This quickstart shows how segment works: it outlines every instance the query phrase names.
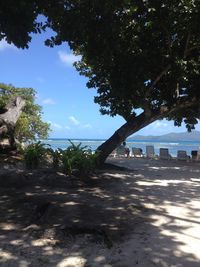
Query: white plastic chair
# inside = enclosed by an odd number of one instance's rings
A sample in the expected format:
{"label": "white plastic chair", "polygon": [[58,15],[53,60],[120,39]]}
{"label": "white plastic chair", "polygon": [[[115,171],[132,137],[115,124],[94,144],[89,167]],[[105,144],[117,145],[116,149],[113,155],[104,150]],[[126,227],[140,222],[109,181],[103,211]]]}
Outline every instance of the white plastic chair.
{"label": "white plastic chair", "polygon": [[190,157],[188,156],[186,151],[182,150],[178,150],[177,153],[177,159],[180,160],[186,160],[186,161],[190,159]]}
{"label": "white plastic chair", "polygon": [[155,156],[154,146],[153,145],[150,145],[146,146],[146,157],[149,158],[154,158]]}
{"label": "white plastic chair", "polygon": [[142,149],[140,148],[133,147],[132,150],[132,156],[135,157],[143,157]]}
{"label": "white plastic chair", "polygon": [[126,149],[124,146],[118,146],[120,147],[116,148],[116,156],[119,157],[126,157],[127,154]]}
{"label": "white plastic chair", "polygon": [[166,148],[160,148],[160,156],[159,154],[160,159],[167,159],[168,160],[172,158],[170,154],[169,155],[169,150]]}

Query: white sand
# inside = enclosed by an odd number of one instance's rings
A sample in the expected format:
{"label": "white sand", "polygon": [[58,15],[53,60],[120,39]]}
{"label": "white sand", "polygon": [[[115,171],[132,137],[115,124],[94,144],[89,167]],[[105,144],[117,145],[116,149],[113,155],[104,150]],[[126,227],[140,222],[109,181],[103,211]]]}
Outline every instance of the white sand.
{"label": "white sand", "polygon": [[[127,258],[124,262],[124,266],[141,266],[148,267],[152,266],[189,267],[200,266],[200,163],[188,163],[173,160],[169,161],[138,159],[112,159],[111,162],[121,166],[137,170],[133,177],[137,179],[136,184],[137,189],[141,194],[141,202],[147,209],[151,209],[150,213],[148,217],[149,222],[146,229],[144,226],[144,235],[148,237],[145,241],[138,235],[132,235],[127,243],[123,245],[123,250],[127,252]],[[139,261],[137,265],[131,264],[133,253],[138,257]]]}
{"label": "white sand", "polygon": [[[40,266],[45,266],[68,267],[132,267],[136,266],[145,267],[200,267],[200,163],[189,163],[173,161],[147,160],[145,159],[110,159],[107,161],[130,169],[130,171],[106,171],[104,175],[109,179],[114,179],[113,186],[119,182],[120,186],[116,191],[112,191],[112,188],[103,191],[95,188],[94,195],[100,197],[105,205],[104,209],[118,210],[118,214],[113,220],[123,222],[123,215],[127,226],[126,234],[120,242],[113,242],[113,247],[109,249],[105,245],[92,243],[87,241],[87,236],[76,238],[61,248],[54,246],[54,239],[30,240],[26,235],[25,239],[17,237],[11,232],[7,236],[7,240],[11,243],[3,246],[0,255],[0,266]],[[29,256],[17,253],[13,247],[18,245],[23,242],[24,250],[30,251]],[[5,241],[3,234],[0,238]],[[9,226],[2,225],[2,229]],[[117,203],[117,208],[113,205]]]}

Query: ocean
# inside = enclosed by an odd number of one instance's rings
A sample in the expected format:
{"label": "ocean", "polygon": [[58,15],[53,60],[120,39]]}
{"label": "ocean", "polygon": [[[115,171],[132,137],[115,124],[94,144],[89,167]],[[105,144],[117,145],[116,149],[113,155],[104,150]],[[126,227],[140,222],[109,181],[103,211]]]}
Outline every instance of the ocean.
{"label": "ocean", "polygon": [[[192,150],[199,150],[200,148],[200,140],[199,142],[193,141],[179,141],[175,142],[159,141],[159,142],[155,140],[153,141],[147,141],[143,140],[138,141],[134,140],[129,140],[126,142],[131,151],[132,146],[133,147],[141,148],[145,154],[146,150],[146,146],[149,145],[153,145],[155,150],[155,154],[159,155],[159,149],[162,148],[168,148],[170,154],[174,157],[178,156],[177,155],[177,151],[179,150],[183,150],[187,151],[187,154],[190,155]],[[102,144],[105,140],[95,139],[71,139],[72,142],[76,145],[77,145],[81,142],[81,146],[87,146],[87,148],[93,150],[91,151],[95,151],[98,146]],[[70,144],[70,143],[67,139],[51,138],[53,139],[41,140],[41,142],[50,145],[52,149],[56,149],[59,148],[63,149],[67,148]]]}

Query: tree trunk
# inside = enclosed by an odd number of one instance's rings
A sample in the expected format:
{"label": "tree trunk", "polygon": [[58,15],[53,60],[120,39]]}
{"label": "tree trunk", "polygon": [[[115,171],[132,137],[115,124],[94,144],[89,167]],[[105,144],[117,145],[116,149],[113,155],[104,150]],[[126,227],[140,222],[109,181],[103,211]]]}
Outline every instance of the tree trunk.
{"label": "tree trunk", "polygon": [[199,104],[199,103],[198,99],[194,97],[192,99],[184,98],[186,97],[182,97],[177,99],[176,103],[172,106],[170,107],[163,105],[158,109],[153,111],[147,111],[142,113],[136,117],[132,117],[123,125],[105,142],[96,149],[99,153],[98,159],[98,163],[100,164],[104,163],[106,159],[112,151],[116,148],[129,136],[133,134],[141,129],[146,126],[159,119],[161,119],[172,114],[177,111],[184,108],[189,108],[194,107],[194,106]]}
{"label": "tree trunk", "polygon": [[3,139],[3,138],[7,137],[9,140],[11,150],[15,148],[15,141],[14,134],[15,126],[21,114],[22,110],[25,105],[25,101],[20,97],[14,97],[0,112],[0,146]]}
{"label": "tree trunk", "polygon": [[144,112],[139,115],[136,117],[130,119],[123,125],[107,140],[101,145],[96,149],[99,153],[98,160],[99,164],[100,164],[104,163],[106,159],[112,151],[120,145],[127,137],[131,135],[153,122],[163,117],[163,113],[158,111],[153,114],[150,115],[152,116],[147,116]]}

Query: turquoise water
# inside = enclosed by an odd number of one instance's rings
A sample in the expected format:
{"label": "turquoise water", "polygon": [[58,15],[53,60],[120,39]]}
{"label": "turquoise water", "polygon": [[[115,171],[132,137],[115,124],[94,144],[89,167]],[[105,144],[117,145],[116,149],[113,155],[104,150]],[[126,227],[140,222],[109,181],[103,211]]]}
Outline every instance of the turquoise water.
{"label": "turquoise water", "polygon": [[[131,149],[132,147],[136,147],[141,148],[145,153],[146,149],[146,145],[154,145],[155,151],[156,154],[159,155],[159,149],[162,148],[168,148],[169,152],[172,156],[176,156],[178,150],[186,150],[189,156],[190,154],[191,156],[191,151],[194,150],[199,150],[200,146],[200,142],[185,141],[178,142],[180,141],[174,142],[170,142],[164,141],[160,142],[154,141],[147,141],[143,140],[143,141],[130,140],[128,141],[127,142],[127,146]],[[82,146],[86,146],[92,150],[95,151],[98,146],[102,144],[105,140],[93,139],[71,139],[72,142],[77,145],[78,145],[80,142]],[[54,139],[42,140],[43,143],[51,145],[52,148],[55,149],[59,148],[63,149],[67,148],[70,144],[68,140],[66,139],[62,139],[56,138],[58,139]]]}

